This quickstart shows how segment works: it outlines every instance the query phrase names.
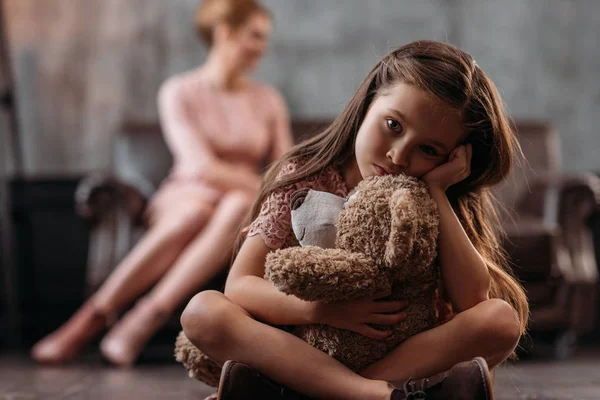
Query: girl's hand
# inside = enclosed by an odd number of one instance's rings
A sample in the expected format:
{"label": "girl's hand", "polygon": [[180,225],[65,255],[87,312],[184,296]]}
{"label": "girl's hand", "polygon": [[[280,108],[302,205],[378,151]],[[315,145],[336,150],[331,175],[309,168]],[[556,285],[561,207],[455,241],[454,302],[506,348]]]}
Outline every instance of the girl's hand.
{"label": "girl's hand", "polygon": [[385,325],[391,325],[399,323],[406,318],[406,313],[401,311],[408,306],[408,301],[404,300],[394,301],[376,299],[389,295],[389,293],[384,293],[368,299],[343,301],[331,303],[314,302],[314,310],[313,319],[314,323],[319,323],[329,325],[337,328],[349,330],[363,335],[375,340],[382,340],[388,337],[392,333],[389,330],[383,331],[373,328],[368,324]]}
{"label": "girl's hand", "polygon": [[470,167],[472,155],[472,148],[471,144],[468,144],[459,146],[452,151],[447,162],[433,169],[422,178],[430,187],[436,187],[441,188],[444,192],[451,186],[467,178],[471,172]]}

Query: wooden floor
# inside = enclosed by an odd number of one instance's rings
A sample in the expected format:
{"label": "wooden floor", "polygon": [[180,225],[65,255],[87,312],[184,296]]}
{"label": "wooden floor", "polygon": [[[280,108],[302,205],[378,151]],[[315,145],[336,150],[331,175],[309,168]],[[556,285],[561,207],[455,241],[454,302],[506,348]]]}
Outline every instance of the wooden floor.
{"label": "wooden floor", "polygon": [[[212,392],[210,388],[188,377],[182,367],[174,363],[145,363],[128,370],[120,370],[105,365],[94,355],[86,357],[81,363],[59,368],[53,368],[36,366],[23,355],[0,355],[0,400],[59,399],[119,400],[156,399],[201,399]],[[505,365],[497,370],[495,391],[497,400],[585,400],[600,399],[600,350],[582,351],[574,358],[560,362],[539,362],[523,361]]]}

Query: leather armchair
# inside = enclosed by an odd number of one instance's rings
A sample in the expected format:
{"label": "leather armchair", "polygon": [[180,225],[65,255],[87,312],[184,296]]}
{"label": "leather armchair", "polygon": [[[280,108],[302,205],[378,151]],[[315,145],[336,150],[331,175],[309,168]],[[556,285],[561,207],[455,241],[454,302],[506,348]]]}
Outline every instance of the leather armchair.
{"label": "leather armchair", "polygon": [[506,236],[504,244],[516,274],[524,284],[530,303],[531,311],[530,330],[531,336],[522,343],[523,347],[534,355],[541,354],[564,358],[571,353],[579,337],[591,331],[595,325],[598,272],[594,250],[593,235],[590,222],[594,214],[598,212],[600,203],[600,180],[594,174],[582,173],[565,174],[560,171],[560,147],[558,133],[549,125],[531,122],[522,122],[515,125],[526,161],[516,167],[506,183],[498,187],[495,194],[503,202]]}

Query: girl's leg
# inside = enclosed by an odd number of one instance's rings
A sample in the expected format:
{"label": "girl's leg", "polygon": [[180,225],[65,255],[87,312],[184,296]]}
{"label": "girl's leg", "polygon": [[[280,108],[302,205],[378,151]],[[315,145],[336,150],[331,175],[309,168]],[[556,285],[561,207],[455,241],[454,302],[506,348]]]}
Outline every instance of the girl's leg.
{"label": "girl's leg", "polygon": [[469,360],[478,356],[485,358],[490,368],[497,366],[509,356],[517,345],[520,335],[519,323],[511,306],[507,303],[498,299],[490,299],[456,315],[453,319],[442,325],[409,338],[385,357],[361,372],[362,376],[372,379],[379,379],[389,381],[403,381],[410,377],[421,378],[445,371],[460,362]]}
{"label": "girl's leg", "polygon": [[353,372],[333,358],[287,332],[256,321],[241,307],[233,303],[223,293],[212,291],[205,291],[195,295],[186,308],[181,319],[184,332],[192,343],[221,365],[227,360],[232,359],[250,365],[266,376],[297,391],[316,398],[339,399],[389,399],[391,391],[386,382],[367,379]]}
{"label": "girl's leg", "polygon": [[253,200],[247,193],[237,191],[226,194],[216,208],[212,217],[207,225],[186,248],[169,270],[147,296],[136,304],[112,330],[102,342],[101,347],[104,356],[114,363],[121,365],[129,365],[134,362],[146,343],[174,311],[214,277],[221,272],[229,257],[241,224]]}
{"label": "girl's leg", "polygon": [[157,222],[116,268],[108,279],[90,299],[64,324],[60,328],[37,343],[32,350],[32,357],[40,362],[53,363],[61,363],[73,357],[87,344],[105,329],[113,316],[145,291],[161,277],[185,246],[206,221],[211,211],[211,206],[204,202],[187,202],[175,211],[158,216]]}
{"label": "girl's leg", "polygon": [[190,341],[215,360],[221,363],[230,358],[251,365],[263,374],[299,392],[318,398],[341,398],[348,399],[389,398],[390,392],[386,381],[398,381],[413,377],[428,376],[448,369],[458,362],[467,360],[474,355],[483,355],[495,365],[511,353],[518,340],[518,327],[512,308],[502,301],[490,300],[460,314],[448,323],[417,335],[405,342],[384,359],[370,367],[361,376],[352,372],[332,358],[292,335],[254,320],[240,307],[232,303],[222,294],[215,292],[202,292],[193,298],[182,316],[182,326]]}

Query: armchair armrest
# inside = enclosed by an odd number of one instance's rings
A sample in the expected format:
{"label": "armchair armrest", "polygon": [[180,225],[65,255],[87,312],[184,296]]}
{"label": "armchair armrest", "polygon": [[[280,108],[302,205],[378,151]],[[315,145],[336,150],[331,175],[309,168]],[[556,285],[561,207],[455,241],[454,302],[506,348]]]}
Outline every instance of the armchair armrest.
{"label": "armchair armrest", "polygon": [[79,184],[75,193],[75,199],[77,214],[88,221],[97,222],[117,208],[123,208],[128,215],[134,220],[138,220],[141,216],[148,200],[148,196],[134,186],[124,182],[109,174],[95,174],[84,178]]}
{"label": "armchair armrest", "polygon": [[598,274],[595,257],[592,233],[589,223],[592,215],[600,210],[600,178],[592,174],[584,173],[541,177],[532,184],[530,192],[523,196],[518,205],[518,211],[519,215],[536,216],[549,225],[556,225],[560,226],[559,245],[564,256],[571,258],[572,267],[568,272],[563,270],[566,279],[576,282],[596,282]]}
{"label": "armchair armrest", "polygon": [[575,174],[564,174],[556,176],[542,176],[531,183],[529,191],[521,196],[517,204],[517,212],[524,220],[531,219],[537,220],[545,226],[557,226],[559,230],[556,242],[558,258],[570,258],[569,262],[558,262],[557,266],[565,279],[575,282],[588,282],[597,280],[597,273],[590,226],[588,222],[591,216],[600,209],[600,178],[588,173],[579,173]]}
{"label": "armchair armrest", "polygon": [[562,227],[569,221],[577,220],[582,222],[586,220],[600,208],[600,178],[590,173],[575,173],[571,174],[563,174],[556,176],[545,176],[539,177],[531,183],[529,191],[521,196],[517,204],[517,214],[541,217],[546,224],[558,224]]}
{"label": "armchair armrest", "polygon": [[556,255],[557,243],[560,232],[560,228],[554,224],[545,224],[541,218],[524,218],[517,221],[513,221],[504,227],[505,233],[503,247],[507,253],[510,261],[515,273],[519,279],[525,282],[543,282],[554,276],[559,275],[560,267],[558,264],[561,260],[557,259]]}
{"label": "armchair armrest", "polygon": [[[571,328],[578,333],[588,332],[594,327],[595,319],[589,316],[595,314],[598,273],[592,231],[590,224],[591,217],[600,210],[600,177],[586,173],[543,177],[532,183],[530,192],[523,196],[518,205],[518,214],[540,219],[546,225],[554,225],[559,227],[558,234],[554,241],[555,250],[553,252],[557,274],[550,274],[550,278],[560,278],[564,283],[561,287],[560,295],[556,295],[554,310],[560,309],[568,314]],[[546,252],[540,253],[538,249],[530,249],[531,257],[542,257]]]}
{"label": "armchair armrest", "polygon": [[109,174],[95,174],[82,179],[75,191],[75,200],[77,213],[86,220],[92,222],[86,276],[86,291],[88,295],[94,292],[108,276],[116,265],[129,251],[133,243],[136,223],[141,220],[142,214],[148,199],[132,185],[128,184]]}

